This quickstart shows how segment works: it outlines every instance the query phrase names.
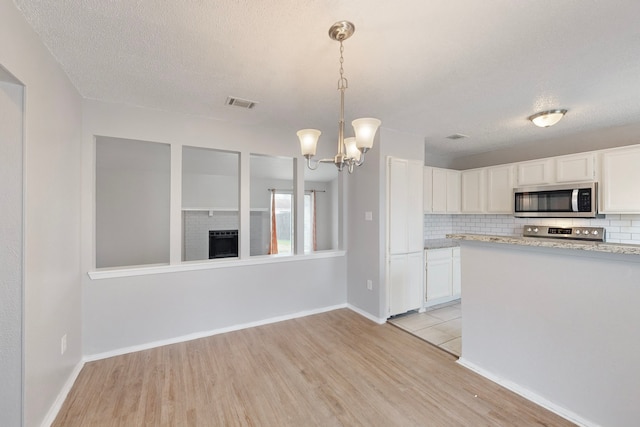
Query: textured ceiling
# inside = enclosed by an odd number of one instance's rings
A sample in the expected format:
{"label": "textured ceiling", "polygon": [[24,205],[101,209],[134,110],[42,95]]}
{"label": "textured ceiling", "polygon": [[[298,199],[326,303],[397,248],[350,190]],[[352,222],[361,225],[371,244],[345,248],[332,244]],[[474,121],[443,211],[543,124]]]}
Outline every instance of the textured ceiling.
{"label": "textured ceiling", "polygon": [[[344,69],[350,85],[346,93],[346,121],[365,116],[381,118],[384,127],[424,137],[428,151],[459,157],[548,138],[556,138],[596,129],[640,122],[640,1],[554,0],[523,1],[503,0],[402,1],[364,0],[192,1],[14,0],[85,98],[182,112],[250,125],[257,124],[280,127],[292,133],[292,144],[297,144],[296,129],[314,127],[323,130],[322,142],[331,144],[336,136],[339,101],[337,89],[339,46],[326,35],[331,24],[345,18],[356,25],[356,34],[345,42]],[[536,128],[525,118],[536,111],[563,107],[570,111],[558,125],[545,129]],[[229,95],[258,101],[256,109],[245,110],[224,105]],[[470,137],[453,142],[445,137],[457,132]]]}

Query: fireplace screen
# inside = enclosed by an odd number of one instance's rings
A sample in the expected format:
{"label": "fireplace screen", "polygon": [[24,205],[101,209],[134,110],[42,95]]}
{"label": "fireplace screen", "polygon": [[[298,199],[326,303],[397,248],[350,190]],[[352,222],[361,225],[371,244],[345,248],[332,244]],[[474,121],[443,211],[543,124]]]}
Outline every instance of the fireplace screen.
{"label": "fireplace screen", "polygon": [[209,230],[209,259],[233,257],[238,257],[238,230]]}

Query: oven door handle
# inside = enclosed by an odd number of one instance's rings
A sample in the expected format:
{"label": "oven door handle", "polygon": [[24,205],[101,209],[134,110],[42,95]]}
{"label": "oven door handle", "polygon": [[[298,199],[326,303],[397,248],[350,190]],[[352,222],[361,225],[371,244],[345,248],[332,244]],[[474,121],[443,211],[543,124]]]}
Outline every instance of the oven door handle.
{"label": "oven door handle", "polygon": [[571,204],[572,208],[572,212],[578,212],[578,199],[579,189],[573,189],[572,191]]}

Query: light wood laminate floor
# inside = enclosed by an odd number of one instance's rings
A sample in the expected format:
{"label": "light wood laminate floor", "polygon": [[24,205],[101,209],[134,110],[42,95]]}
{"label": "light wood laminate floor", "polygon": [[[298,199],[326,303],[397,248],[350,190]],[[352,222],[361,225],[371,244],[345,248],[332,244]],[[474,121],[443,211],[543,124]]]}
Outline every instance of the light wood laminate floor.
{"label": "light wood laminate floor", "polygon": [[54,423],[53,427],[93,426],[455,426],[568,426],[573,424],[456,364],[454,357],[391,325],[378,325],[347,309],[330,312],[119,356],[85,364]]}

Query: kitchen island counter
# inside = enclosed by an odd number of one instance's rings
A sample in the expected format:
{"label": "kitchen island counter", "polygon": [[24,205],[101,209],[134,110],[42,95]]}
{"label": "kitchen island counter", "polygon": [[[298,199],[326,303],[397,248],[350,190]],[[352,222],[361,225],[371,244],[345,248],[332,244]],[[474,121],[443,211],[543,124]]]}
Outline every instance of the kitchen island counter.
{"label": "kitchen island counter", "polygon": [[624,426],[637,425],[640,413],[637,401],[640,391],[640,322],[640,247],[632,245],[469,234],[452,234],[447,237],[459,240],[461,252],[462,301],[462,353],[459,363],[517,392],[581,425]]}
{"label": "kitchen island counter", "polygon": [[541,238],[529,237],[508,236],[469,234],[449,234],[446,238],[461,241],[473,241],[489,243],[498,243],[525,246],[568,249],[596,252],[600,252],[616,254],[640,255],[640,245],[622,244],[602,242],[594,242],[564,239]]}

